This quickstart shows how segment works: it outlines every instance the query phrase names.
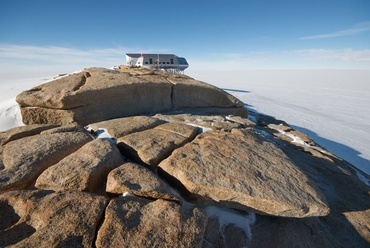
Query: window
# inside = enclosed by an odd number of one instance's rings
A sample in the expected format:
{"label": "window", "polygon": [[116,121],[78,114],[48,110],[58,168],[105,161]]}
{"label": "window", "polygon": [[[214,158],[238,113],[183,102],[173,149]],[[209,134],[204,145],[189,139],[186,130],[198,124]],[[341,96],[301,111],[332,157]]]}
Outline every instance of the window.
{"label": "window", "polygon": [[149,58],[149,64],[153,64],[153,62],[152,58]]}
{"label": "window", "polygon": [[174,61],[171,57],[171,64],[174,64]]}
{"label": "window", "polygon": [[148,64],[147,60],[145,63],[146,64]]}

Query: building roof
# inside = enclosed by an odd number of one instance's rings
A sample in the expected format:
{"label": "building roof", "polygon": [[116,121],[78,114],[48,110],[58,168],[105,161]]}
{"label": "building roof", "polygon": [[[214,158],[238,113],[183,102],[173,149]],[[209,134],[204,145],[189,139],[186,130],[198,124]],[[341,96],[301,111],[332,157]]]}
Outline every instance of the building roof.
{"label": "building roof", "polygon": [[156,54],[140,53],[126,53],[127,56],[132,57],[148,56],[159,56],[157,55],[162,56],[177,56],[174,54]]}

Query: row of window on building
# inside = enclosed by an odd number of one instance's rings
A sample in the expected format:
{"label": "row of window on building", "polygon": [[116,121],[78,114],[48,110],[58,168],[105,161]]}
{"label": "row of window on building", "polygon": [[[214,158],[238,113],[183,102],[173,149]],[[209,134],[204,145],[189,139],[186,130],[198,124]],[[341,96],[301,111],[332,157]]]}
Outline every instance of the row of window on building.
{"label": "row of window on building", "polygon": [[[170,64],[174,64],[174,61],[171,57],[170,62],[166,61],[168,62],[154,61],[154,63],[153,63],[153,59],[151,58],[149,58],[149,62],[147,61],[144,62],[144,64]],[[140,64],[140,62],[137,63]]]}

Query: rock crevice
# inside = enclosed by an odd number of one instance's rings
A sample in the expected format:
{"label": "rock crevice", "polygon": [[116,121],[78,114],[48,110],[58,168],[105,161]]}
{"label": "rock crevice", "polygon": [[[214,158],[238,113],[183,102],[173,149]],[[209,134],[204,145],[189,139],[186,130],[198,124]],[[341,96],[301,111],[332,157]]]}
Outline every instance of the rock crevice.
{"label": "rock crevice", "polygon": [[83,77],[82,77],[80,82],[72,88],[72,91],[76,91],[75,92],[79,90],[86,84],[89,77],[91,77],[90,73],[88,72],[87,72],[83,74]]}

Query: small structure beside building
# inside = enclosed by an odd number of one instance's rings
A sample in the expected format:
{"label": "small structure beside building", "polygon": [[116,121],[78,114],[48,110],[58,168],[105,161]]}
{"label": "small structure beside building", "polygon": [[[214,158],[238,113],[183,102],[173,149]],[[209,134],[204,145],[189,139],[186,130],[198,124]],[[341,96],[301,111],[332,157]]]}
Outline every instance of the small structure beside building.
{"label": "small structure beside building", "polygon": [[172,72],[179,73],[183,73],[184,70],[189,67],[189,65],[185,58],[177,56],[173,54],[150,54],[130,53],[126,53],[126,65],[134,67],[144,67],[161,69]]}

